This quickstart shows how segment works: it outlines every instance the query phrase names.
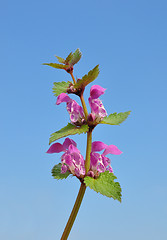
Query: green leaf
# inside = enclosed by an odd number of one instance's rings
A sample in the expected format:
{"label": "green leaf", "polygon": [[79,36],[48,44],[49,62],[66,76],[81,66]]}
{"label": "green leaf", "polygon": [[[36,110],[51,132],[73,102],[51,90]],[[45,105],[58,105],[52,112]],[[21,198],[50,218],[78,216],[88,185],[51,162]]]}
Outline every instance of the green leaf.
{"label": "green leaf", "polygon": [[56,56],[56,57],[60,63],[66,64],[65,63],[65,59],[64,59],[60,57]]}
{"label": "green leaf", "polygon": [[61,94],[62,93],[66,93],[70,83],[72,82],[67,81],[69,82],[63,82],[65,81],[61,82],[55,82],[53,83],[54,85],[52,89],[53,89],[53,92],[55,96],[57,96]]}
{"label": "green leaf", "polygon": [[67,57],[65,61],[65,65],[66,63],[68,65],[70,60],[72,59],[72,54],[73,56],[72,51]]}
{"label": "green leaf", "polygon": [[115,200],[117,200],[121,202],[121,188],[119,183],[118,182],[114,182],[115,179],[117,179],[115,175],[114,174],[109,172],[110,171],[106,171],[106,172],[101,173],[97,179],[95,179],[91,177],[86,176],[84,179],[85,184],[98,193],[102,193],[101,194],[110,198],[112,197]]}
{"label": "green leaf", "polygon": [[81,58],[82,54],[78,48],[72,55],[72,57],[69,62],[69,65],[72,66],[76,64]]}
{"label": "green leaf", "polygon": [[50,144],[55,141],[61,138],[65,137],[69,135],[73,135],[77,134],[86,133],[88,130],[88,125],[83,125],[80,127],[75,126],[70,123],[68,123],[68,125],[56,132],[52,134],[51,135],[50,139],[49,140],[49,144]]}
{"label": "green leaf", "polygon": [[126,111],[128,112],[115,113],[111,114],[108,116],[104,117],[102,121],[99,123],[106,124],[115,125],[119,125],[121,123],[126,120],[126,119],[129,115],[131,112],[132,111]]}
{"label": "green leaf", "polygon": [[65,69],[65,71],[68,67],[68,65],[59,64],[55,63],[45,63],[42,65],[47,65],[57,69]]}
{"label": "green leaf", "polygon": [[86,86],[90,83],[96,79],[99,74],[99,66],[98,64],[95,68],[88,72],[88,74],[83,76],[82,79],[77,82],[74,86],[74,88],[79,89],[77,88],[82,88]]}
{"label": "green leaf", "polygon": [[71,174],[68,170],[66,173],[62,174],[61,172],[61,168],[62,164],[60,163],[56,165],[55,165],[52,170],[52,175],[54,178],[59,180],[59,179],[63,180],[61,179],[65,179]]}

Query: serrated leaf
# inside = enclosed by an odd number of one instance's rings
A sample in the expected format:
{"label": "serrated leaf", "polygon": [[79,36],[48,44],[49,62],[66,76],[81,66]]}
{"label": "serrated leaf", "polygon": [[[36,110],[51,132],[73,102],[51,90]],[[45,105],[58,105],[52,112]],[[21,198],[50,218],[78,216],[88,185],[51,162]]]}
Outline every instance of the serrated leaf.
{"label": "serrated leaf", "polygon": [[57,69],[65,69],[65,71],[68,67],[68,65],[59,64],[55,63],[45,63],[42,65],[47,65]]}
{"label": "serrated leaf", "polygon": [[126,119],[129,115],[131,112],[132,111],[126,111],[128,112],[115,113],[111,114],[108,116],[104,117],[102,121],[99,123],[106,124],[115,125],[119,125],[121,123],[126,120]]}
{"label": "serrated leaf", "polygon": [[81,58],[82,54],[80,51],[80,49],[77,49],[72,55],[72,57],[70,61],[69,60],[69,65],[72,66],[76,64]]}
{"label": "serrated leaf", "polygon": [[53,89],[53,92],[55,96],[57,96],[61,94],[62,93],[66,93],[67,91],[68,86],[69,88],[69,84],[72,82],[67,81],[69,82],[63,82],[65,81],[61,82],[55,82],[53,83],[54,85],[52,89]]}
{"label": "serrated leaf", "polygon": [[62,174],[61,172],[61,168],[62,164],[60,163],[56,165],[55,165],[52,170],[52,175],[54,178],[59,180],[59,179],[63,180],[61,179],[65,179],[71,174],[68,170],[66,173]]}
{"label": "serrated leaf", "polygon": [[121,202],[121,188],[119,183],[118,182],[114,182],[115,179],[117,179],[115,175],[114,174],[109,172],[110,171],[106,171],[106,172],[101,173],[97,179],[95,179],[91,177],[86,176],[84,179],[85,184],[98,193],[102,193],[101,194],[110,198],[112,197],[115,200],[117,200]]}
{"label": "serrated leaf", "polygon": [[88,130],[88,125],[83,125],[80,127],[75,126],[70,123],[68,123],[68,125],[56,132],[52,134],[51,135],[50,139],[49,140],[49,144],[50,144],[55,141],[61,138],[65,137],[69,135],[73,135],[77,134],[86,133]]}
{"label": "serrated leaf", "polygon": [[72,51],[67,57],[65,61],[65,65],[66,63],[68,65],[70,60],[72,59],[72,54],[73,56]]}
{"label": "serrated leaf", "polygon": [[66,64],[65,63],[65,59],[64,59],[60,57],[56,56],[56,57],[60,63]]}
{"label": "serrated leaf", "polygon": [[82,79],[77,82],[74,86],[74,88],[78,89],[79,88],[83,88],[96,79],[99,74],[99,66],[98,64],[95,68],[88,72],[88,74],[83,76]]}

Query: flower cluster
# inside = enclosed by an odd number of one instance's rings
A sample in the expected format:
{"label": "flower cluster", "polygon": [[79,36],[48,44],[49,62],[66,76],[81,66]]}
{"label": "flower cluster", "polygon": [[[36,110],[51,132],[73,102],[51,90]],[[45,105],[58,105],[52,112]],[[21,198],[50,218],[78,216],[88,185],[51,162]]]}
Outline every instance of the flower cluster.
{"label": "flower cluster", "polygon": [[[48,149],[47,153],[54,153],[65,152],[61,157],[61,162],[62,164],[61,171],[62,175],[68,171],[79,178],[83,178],[86,172],[85,167],[85,161],[79,150],[78,150],[76,142],[69,138],[66,138],[63,144],[55,143]],[[110,159],[105,155],[109,154],[113,154],[118,155],[122,153],[115,145],[109,145],[102,143],[104,142],[96,141],[92,143],[92,150],[90,154],[90,168],[87,174],[88,176],[95,177],[99,175],[99,173],[107,171],[113,172],[113,170],[110,163]],[[90,96],[88,100],[92,112],[88,116],[88,121],[93,122],[97,124],[107,115],[107,113],[99,97],[107,90],[98,85],[93,85],[90,90]],[[85,117],[83,109],[76,101],[72,99],[65,93],[62,93],[58,96],[56,104],[58,105],[63,102],[67,103],[66,104],[66,108],[70,116],[71,123],[77,126],[82,126],[85,122]],[[97,153],[103,150],[105,151],[101,154]]]}
{"label": "flower cluster", "polygon": [[[63,144],[58,143],[54,143],[48,150],[47,153],[55,153],[64,152],[64,153],[61,157],[61,164],[62,162],[61,172],[62,174],[68,171],[79,178],[82,178],[85,174],[85,162],[83,156],[81,155],[79,150],[78,150],[76,142],[71,139],[67,138],[66,138]],[[93,177],[94,177],[99,175],[99,173],[104,172],[108,170],[109,172],[113,172],[112,168],[110,164],[110,159],[105,155],[110,154],[119,155],[122,153],[115,145],[111,145],[103,144],[105,143],[98,141],[96,141],[92,143],[92,151],[90,155],[90,169],[87,175]],[[105,151],[102,154],[96,153],[103,150]]]}
{"label": "flower cluster", "polygon": [[[99,123],[106,115],[107,117],[107,113],[100,99],[98,98],[103,94],[104,94],[105,89],[98,85],[93,85],[90,90],[89,104],[91,109],[91,112],[88,117],[88,120],[94,122]],[[72,99],[65,93],[62,93],[58,96],[56,104],[58,105],[63,102],[66,102],[66,108],[70,116],[71,123],[77,126],[79,126],[83,124],[85,122],[85,118],[83,109],[76,101]]]}

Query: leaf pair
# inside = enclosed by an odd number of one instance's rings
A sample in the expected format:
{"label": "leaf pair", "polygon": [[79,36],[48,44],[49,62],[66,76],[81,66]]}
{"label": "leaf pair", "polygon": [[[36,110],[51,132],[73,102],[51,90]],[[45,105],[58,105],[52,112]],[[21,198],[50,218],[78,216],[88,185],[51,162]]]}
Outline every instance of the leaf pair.
{"label": "leaf pair", "polygon": [[[108,171],[101,173],[97,179],[95,179],[91,177],[86,176],[84,179],[84,183],[85,183],[87,187],[89,187],[98,193],[99,193],[110,198],[112,197],[115,200],[117,200],[121,202],[121,188],[119,183],[114,181],[114,180],[118,178],[112,173],[111,173]],[[55,179],[59,180],[66,179],[71,173],[67,171],[65,174],[62,174],[61,171],[61,163],[60,163],[56,165],[55,165],[52,170],[52,175]]]}
{"label": "leaf pair", "polygon": [[[74,124],[68,123],[68,125],[52,134],[49,140],[49,144],[50,144],[55,141],[61,138],[65,137],[69,135],[73,135],[77,134],[86,133],[88,131],[89,127],[87,124],[85,124],[79,127],[72,125]],[[117,114],[117,113],[110,114],[108,117],[103,118],[103,120],[99,123],[101,124],[118,125],[124,121],[125,121],[128,116],[129,116],[130,112],[131,111],[129,111],[122,113],[122,112]]]}

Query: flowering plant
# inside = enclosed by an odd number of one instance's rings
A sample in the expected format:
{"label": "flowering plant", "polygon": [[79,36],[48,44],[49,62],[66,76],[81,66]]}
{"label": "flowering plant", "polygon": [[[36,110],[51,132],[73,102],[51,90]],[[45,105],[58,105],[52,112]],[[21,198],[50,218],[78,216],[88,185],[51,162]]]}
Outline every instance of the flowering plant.
{"label": "flowering plant", "polygon": [[[81,183],[80,189],[74,206],[62,236],[60,240],[66,240],[68,237],[76,217],[82,201],[86,188],[89,187],[95,191],[100,193],[106,196],[117,200],[121,202],[121,188],[119,183],[115,181],[116,177],[113,173],[110,160],[106,155],[111,154],[120,155],[122,152],[114,145],[108,145],[100,141],[96,141],[92,142],[92,132],[98,124],[118,125],[126,119],[130,113],[130,111],[118,113],[113,113],[108,116],[102,102],[99,98],[104,93],[106,89],[98,85],[93,85],[90,90],[90,96],[88,99],[91,110],[91,113],[88,113],[83,94],[84,94],[85,87],[96,79],[99,73],[99,65],[82,77],[82,79],[75,79],[73,73],[74,66],[80,59],[82,54],[78,48],[74,53],[69,54],[66,59],[57,56],[59,63],[47,63],[43,64],[59,69],[63,69],[71,75],[73,82],[70,81],[66,82],[55,82],[53,88],[53,92],[57,98],[56,104],[66,103],[66,109],[70,116],[70,122],[66,126],[52,134],[50,138],[49,144],[52,144],[46,153],[52,154],[55,153],[63,152],[60,163],[54,166],[52,170],[52,174],[55,179],[64,179],[71,175],[77,177]],[[59,139],[71,135],[80,134],[85,133],[87,134],[86,157],[84,158],[77,147],[77,143],[69,138],[65,138],[63,144],[57,142],[53,143]],[[80,98],[82,106],[79,105],[76,101],[69,97],[69,94],[75,94]],[[104,150],[102,154],[97,152],[103,151]]]}

